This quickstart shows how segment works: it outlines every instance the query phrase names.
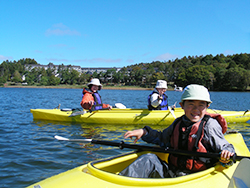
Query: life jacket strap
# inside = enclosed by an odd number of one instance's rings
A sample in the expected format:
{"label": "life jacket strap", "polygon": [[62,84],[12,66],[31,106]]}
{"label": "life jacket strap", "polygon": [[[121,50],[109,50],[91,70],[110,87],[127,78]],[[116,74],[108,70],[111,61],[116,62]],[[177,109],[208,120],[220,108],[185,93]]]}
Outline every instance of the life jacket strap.
{"label": "life jacket strap", "polygon": [[199,127],[196,135],[197,135],[196,141],[195,142],[194,149],[195,151],[199,149],[198,144],[199,141],[201,137],[204,125],[205,125],[210,117],[209,115],[205,115],[201,121],[201,124],[200,122]]}

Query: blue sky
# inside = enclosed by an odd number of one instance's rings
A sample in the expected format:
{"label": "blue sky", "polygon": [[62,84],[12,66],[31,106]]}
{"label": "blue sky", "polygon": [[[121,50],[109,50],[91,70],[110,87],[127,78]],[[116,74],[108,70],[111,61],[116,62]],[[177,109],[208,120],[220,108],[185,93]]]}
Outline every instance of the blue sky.
{"label": "blue sky", "polygon": [[214,56],[218,54],[230,55],[250,52],[250,9],[250,0],[189,0],[87,0],[0,0],[0,63],[5,60],[13,61],[25,58],[33,58],[40,64],[46,65],[51,62],[57,65],[77,65],[83,67],[122,67],[143,62],[148,63],[155,61],[166,61],[187,56],[197,56],[210,54]]}

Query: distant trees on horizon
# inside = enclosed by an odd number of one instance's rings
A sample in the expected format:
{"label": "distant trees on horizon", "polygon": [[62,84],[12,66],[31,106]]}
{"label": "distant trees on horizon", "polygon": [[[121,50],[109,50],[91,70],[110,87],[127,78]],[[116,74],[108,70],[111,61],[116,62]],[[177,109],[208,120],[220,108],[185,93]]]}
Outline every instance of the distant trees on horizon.
{"label": "distant trees on horizon", "polygon": [[[200,84],[206,86],[209,90],[220,91],[245,91],[249,87],[250,81],[250,54],[244,53],[239,54],[225,56],[222,54],[214,56],[213,55],[199,56],[184,56],[183,58],[161,62],[162,61],[154,61],[150,63],[140,63],[124,67],[118,72],[114,69],[108,69],[107,72],[93,73],[94,74],[85,73],[81,73],[73,69],[69,66],[59,65],[58,71],[54,68],[50,68],[46,70],[43,68],[26,69],[31,64],[39,64],[33,59],[28,58],[15,61],[3,61],[0,66],[0,86],[7,82],[11,82],[18,83],[25,82],[29,85],[36,85],[41,86],[65,84],[70,85],[84,85],[88,83],[91,78],[99,78],[104,85],[124,85],[137,86],[146,88],[154,86],[157,80],[162,79],[173,85],[175,84],[184,87],[189,84]],[[21,79],[25,76],[25,80]]]}

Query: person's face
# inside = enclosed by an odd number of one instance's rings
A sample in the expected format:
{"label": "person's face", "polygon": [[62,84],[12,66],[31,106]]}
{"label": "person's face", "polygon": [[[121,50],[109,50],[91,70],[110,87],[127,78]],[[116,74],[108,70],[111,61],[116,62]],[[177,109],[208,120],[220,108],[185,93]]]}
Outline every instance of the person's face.
{"label": "person's face", "polygon": [[97,92],[97,91],[99,88],[100,87],[96,85],[92,85],[91,90],[93,92]]}
{"label": "person's face", "polygon": [[206,101],[192,100],[188,100],[184,101],[184,104],[180,103],[181,106],[184,111],[186,116],[189,120],[193,122],[197,122],[202,118],[203,118],[205,114],[207,109],[209,106]]}
{"label": "person's face", "polygon": [[157,88],[157,90],[161,96],[166,92],[166,89],[164,88]]}

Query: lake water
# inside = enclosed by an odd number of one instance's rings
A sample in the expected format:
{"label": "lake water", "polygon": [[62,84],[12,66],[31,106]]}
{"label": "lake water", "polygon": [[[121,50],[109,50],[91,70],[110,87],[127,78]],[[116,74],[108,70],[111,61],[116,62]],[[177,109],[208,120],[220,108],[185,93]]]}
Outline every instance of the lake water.
{"label": "lake water", "polygon": [[[59,135],[70,138],[90,138],[111,140],[115,140],[119,141],[123,140],[123,135],[126,131],[143,127],[138,125],[114,126],[116,125],[93,125],[57,122],[34,121],[29,109],[44,108],[48,109],[54,108],[61,104],[61,108],[79,108],[81,99],[81,89],[52,89],[22,88],[0,88],[0,160],[0,187],[24,187],[56,174],[63,172],[93,160],[112,156],[129,151],[128,149],[120,150],[117,148],[105,146],[64,142],[59,142],[52,137]],[[147,97],[152,91],[130,90],[100,90],[103,102],[113,105],[118,102],[122,103],[128,108],[147,108]],[[213,102],[209,108],[227,110],[240,110],[244,111],[250,108],[250,92],[211,92],[211,99]],[[250,122],[245,123],[229,124],[229,129],[238,130],[243,136],[248,148],[250,148]],[[170,104],[178,103],[181,96],[181,92],[167,91],[168,98]],[[163,129],[163,127],[157,126],[156,129]],[[124,141],[129,142],[129,140]]]}

